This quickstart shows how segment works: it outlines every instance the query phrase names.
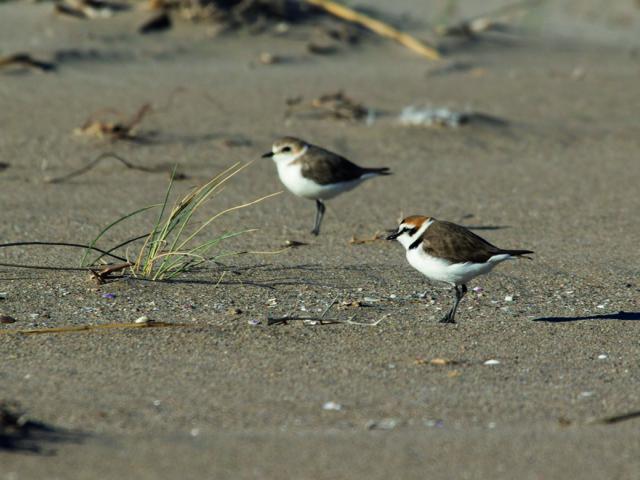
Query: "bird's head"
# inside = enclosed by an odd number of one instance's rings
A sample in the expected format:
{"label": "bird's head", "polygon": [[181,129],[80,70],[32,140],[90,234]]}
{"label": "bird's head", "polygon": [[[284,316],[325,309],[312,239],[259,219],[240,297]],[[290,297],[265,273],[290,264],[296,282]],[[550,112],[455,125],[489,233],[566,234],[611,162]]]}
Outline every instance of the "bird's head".
{"label": "bird's head", "polygon": [[388,240],[398,240],[407,250],[411,244],[421,236],[429,225],[433,220],[431,217],[414,215],[404,218],[396,230],[391,230],[389,235],[385,238]]}
{"label": "bird's head", "polygon": [[284,137],[277,140],[273,143],[271,152],[268,152],[262,155],[263,158],[272,158],[277,164],[284,163],[288,163],[295,160],[306,152],[309,145],[302,140],[292,137]]}

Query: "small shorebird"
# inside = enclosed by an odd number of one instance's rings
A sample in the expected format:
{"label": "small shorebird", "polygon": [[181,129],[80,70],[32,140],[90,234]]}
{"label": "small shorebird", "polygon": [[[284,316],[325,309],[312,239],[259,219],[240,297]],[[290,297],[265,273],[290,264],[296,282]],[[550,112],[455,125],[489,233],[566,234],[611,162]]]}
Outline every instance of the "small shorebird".
{"label": "small shorebird", "polygon": [[341,193],[351,190],[368,178],[383,175],[390,175],[389,169],[385,167],[379,168],[364,168],[354,164],[342,156],[293,137],[285,137],[273,142],[272,151],[264,154],[263,158],[271,157],[275,161],[280,179],[285,186],[295,195],[316,201],[316,218],[312,233],[318,236],[325,209],[324,200],[330,199]]}
{"label": "small shorebird", "polygon": [[397,230],[388,236],[387,240],[397,239],[406,249],[406,257],[410,265],[430,279],[451,284],[455,291],[455,300],[451,310],[439,321],[443,323],[455,323],[455,315],[459,303],[467,292],[467,283],[477,276],[488,273],[500,262],[535,252],[527,250],[504,250],[493,245],[464,227],[456,224],[424,216],[411,216],[403,219]]}

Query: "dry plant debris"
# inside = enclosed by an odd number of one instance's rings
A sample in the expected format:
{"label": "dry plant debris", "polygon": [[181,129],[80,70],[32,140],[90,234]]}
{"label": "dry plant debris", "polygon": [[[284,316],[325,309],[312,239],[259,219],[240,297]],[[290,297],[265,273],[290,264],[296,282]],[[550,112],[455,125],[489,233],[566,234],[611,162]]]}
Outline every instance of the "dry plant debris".
{"label": "dry plant debris", "polygon": [[106,138],[110,140],[136,140],[140,138],[136,133],[136,129],[145,117],[152,109],[150,104],[146,103],[140,107],[132,117],[127,120],[113,122],[101,120],[95,120],[94,117],[97,114],[92,114],[82,126],[74,130],[74,134],[102,138]]}
{"label": "dry plant debris", "polygon": [[152,10],[176,11],[183,18],[194,21],[207,21],[224,24],[232,29],[246,26],[265,26],[268,21],[285,22],[293,23],[303,21],[312,16],[312,8],[302,2],[289,0],[148,0],[147,7]]}
{"label": "dry plant debris", "polygon": [[133,266],[133,264],[129,262],[122,263],[111,265],[107,265],[102,268],[90,268],[91,278],[99,285],[104,284],[111,280],[116,280],[124,277],[124,274],[116,277],[112,275],[115,273],[122,272]]}
{"label": "dry plant debris", "polygon": [[344,24],[332,25],[322,24],[313,29],[310,40],[307,44],[307,49],[310,53],[323,55],[337,53],[341,45],[351,45],[357,43],[359,40],[361,32],[355,27],[349,24]]}
{"label": "dry plant debris", "polygon": [[286,100],[287,108],[286,116],[290,116],[294,112],[306,112],[310,111],[317,114],[322,118],[332,118],[342,120],[355,121],[368,118],[371,114],[371,109],[345,95],[342,91],[324,94],[314,99],[309,103],[303,103],[303,97],[294,97]]}
{"label": "dry plant debris", "polygon": [[424,365],[426,364],[434,366],[442,366],[457,365],[461,363],[461,362],[445,358],[437,357],[429,360],[421,357],[419,357],[414,360],[414,364],[419,365]]}
{"label": "dry plant debris", "polygon": [[42,72],[49,72],[53,71],[57,68],[54,63],[44,61],[35,59],[29,53],[17,53],[6,56],[0,57],[0,68],[4,68],[14,66],[32,68]]}
{"label": "dry plant debris", "polygon": [[68,326],[32,329],[22,329],[0,330],[0,335],[35,335],[40,334],[63,333],[90,332],[97,332],[109,330],[125,330],[130,329],[153,328],[178,327],[185,327],[189,324],[164,322],[156,321],[148,321],[144,323],[116,323],[93,325]]}
{"label": "dry plant debris", "polygon": [[330,0],[304,0],[309,4],[316,6],[325,10],[331,14],[344,20],[358,24],[370,30],[379,35],[392,39],[419,54],[430,60],[438,60],[441,58],[439,53],[436,49],[417,39],[405,33],[401,32],[389,25],[376,19],[374,19],[340,4]]}
{"label": "dry plant debris", "polygon": [[283,248],[297,248],[303,246],[307,246],[308,244],[309,243],[293,240],[286,240],[283,246]]}
{"label": "dry plant debris", "polygon": [[454,128],[471,123],[483,123],[495,126],[504,126],[509,125],[507,121],[497,117],[478,112],[464,112],[452,110],[446,107],[420,107],[413,105],[404,108],[399,115],[398,120],[401,125],[410,126],[443,127],[449,127]]}
{"label": "dry plant debris", "polygon": [[54,12],[61,15],[65,15],[82,19],[109,18],[116,12],[130,9],[128,4],[101,0],[66,0],[60,1],[54,3]]}
{"label": "dry plant debris", "polygon": [[188,178],[186,175],[175,171],[175,168],[167,165],[162,165],[154,167],[148,167],[136,165],[121,157],[113,153],[110,152],[102,154],[82,167],[67,174],[57,177],[45,177],[43,181],[46,183],[62,183],[70,179],[88,172],[104,160],[109,158],[114,159],[123,164],[126,168],[147,173],[167,173],[172,175],[173,180],[180,180]]}
{"label": "dry plant debris", "polygon": [[170,16],[168,12],[165,11],[155,15],[143,22],[138,29],[138,32],[142,34],[155,33],[161,32],[170,29],[172,26],[172,21]]}
{"label": "dry plant debris", "polygon": [[387,234],[384,232],[376,232],[373,237],[367,238],[357,238],[354,234],[348,242],[352,245],[357,245],[370,243],[382,240],[385,240]]}
{"label": "dry plant debris", "polygon": [[540,4],[542,0],[522,0],[510,5],[506,5],[494,11],[449,25],[438,25],[435,30],[436,34],[441,36],[462,37],[469,39],[476,39],[481,33],[492,32],[507,32],[511,23],[517,20],[527,13],[528,9]]}

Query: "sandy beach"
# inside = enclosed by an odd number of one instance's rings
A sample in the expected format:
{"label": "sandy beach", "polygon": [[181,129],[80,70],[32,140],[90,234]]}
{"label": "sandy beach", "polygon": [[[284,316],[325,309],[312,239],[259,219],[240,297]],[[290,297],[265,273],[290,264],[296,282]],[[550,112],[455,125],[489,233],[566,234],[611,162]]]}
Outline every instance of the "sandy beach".
{"label": "sandy beach", "polygon": [[[174,183],[174,195],[182,195],[235,163],[253,162],[204,207],[206,216],[283,189],[272,161],[260,158],[278,136],[293,135],[330,149],[366,166],[389,166],[394,175],[374,179],[328,203],[321,236],[311,236],[315,204],[287,192],[216,219],[210,233],[258,229],[223,243],[224,251],[249,251],[163,283],[127,278],[98,286],[86,271],[35,270],[0,266],[0,313],[17,321],[0,325],[0,402],[14,402],[27,418],[48,427],[0,445],[0,480],[148,478],[381,479],[456,478],[473,479],[638,478],[640,470],[640,418],[607,419],[640,411],[640,194],[640,116],[640,9],[634,2],[614,1],[603,12],[595,1],[536,6],[511,34],[486,34],[474,41],[443,41],[444,60],[437,66],[395,43],[370,35],[329,55],[312,55],[306,48],[309,26],[294,27],[287,34],[232,32],[214,36],[213,26],[177,20],[167,32],[141,36],[135,29],[149,14],[138,10],[99,20],[78,20],[53,15],[51,3],[0,2],[0,55],[24,51],[57,65],[53,73],[21,68],[0,68],[0,165],[0,242],[41,241],[88,243],[109,223],[135,209],[162,201],[173,164],[187,177]],[[393,241],[352,242],[396,227],[400,217],[419,213],[461,223],[498,246],[535,250],[534,260],[511,262],[472,282],[453,326],[437,323],[451,303],[450,287],[430,282],[407,265],[402,247]],[[111,109],[130,117],[146,102],[153,108],[138,127],[139,141],[113,141],[73,133],[93,114]],[[445,11],[446,2],[409,0],[395,2],[365,1],[420,38],[433,38],[428,20]],[[398,115],[409,104],[481,113],[501,122],[474,121],[456,128],[400,125]],[[369,121],[336,120],[286,106],[299,96],[302,103],[338,90],[369,108]],[[83,252],[77,249],[35,246],[0,248],[0,263],[77,267]],[[143,315],[172,326],[26,334],[16,330],[130,324]],[[157,173],[128,169],[112,159],[60,184],[44,181],[71,172],[108,151]],[[151,215],[122,225],[102,240],[106,246],[147,231]],[[352,323],[267,325],[267,318],[289,315],[317,317],[325,316]],[[490,2],[482,9],[470,2],[457,2],[456,18],[471,17],[509,2]],[[265,51],[283,60],[270,65],[259,61]],[[285,249],[288,240],[305,244]]]}

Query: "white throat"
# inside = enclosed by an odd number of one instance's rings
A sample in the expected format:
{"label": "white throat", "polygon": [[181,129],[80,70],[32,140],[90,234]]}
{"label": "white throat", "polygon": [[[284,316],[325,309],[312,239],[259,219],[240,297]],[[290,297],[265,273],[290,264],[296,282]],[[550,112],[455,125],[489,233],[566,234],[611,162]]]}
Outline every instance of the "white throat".
{"label": "white throat", "polygon": [[398,241],[399,241],[407,251],[411,245],[424,234],[429,227],[434,221],[433,219],[429,219],[426,223],[425,221],[422,226],[411,236],[408,232],[403,234],[398,237]]}

